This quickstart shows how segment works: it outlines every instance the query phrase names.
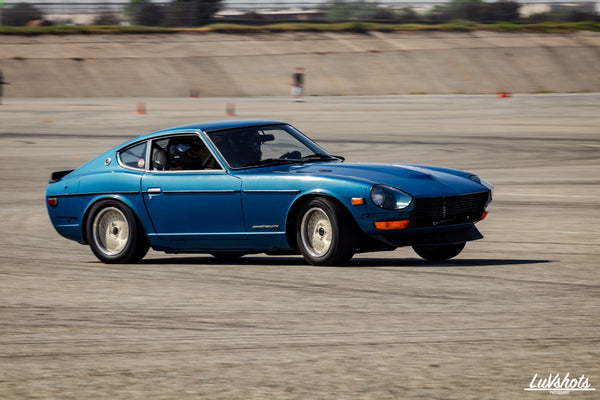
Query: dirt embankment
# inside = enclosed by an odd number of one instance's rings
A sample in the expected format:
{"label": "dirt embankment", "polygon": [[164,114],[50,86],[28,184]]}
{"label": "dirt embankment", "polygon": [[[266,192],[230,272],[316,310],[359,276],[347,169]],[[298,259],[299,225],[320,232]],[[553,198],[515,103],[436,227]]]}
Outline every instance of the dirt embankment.
{"label": "dirt embankment", "polygon": [[569,34],[517,34],[482,32],[460,33],[389,33],[373,32],[369,34],[309,33],[286,33],[263,35],[202,34],[55,36],[23,37],[0,36],[0,68],[10,85],[4,87],[5,97],[182,97],[197,92],[199,96],[279,96],[288,94],[291,74],[296,66],[306,67],[308,95],[368,95],[426,93],[492,93],[501,90],[517,93],[559,92],[600,92],[600,33],[584,32]]}

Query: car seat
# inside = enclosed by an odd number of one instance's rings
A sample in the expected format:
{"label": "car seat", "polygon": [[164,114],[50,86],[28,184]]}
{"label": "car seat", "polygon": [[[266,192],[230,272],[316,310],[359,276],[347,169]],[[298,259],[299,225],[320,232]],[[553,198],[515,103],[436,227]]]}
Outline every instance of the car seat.
{"label": "car seat", "polygon": [[168,161],[167,154],[163,149],[159,148],[155,148],[152,155],[152,168],[155,170],[163,171],[167,169],[167,165]]}

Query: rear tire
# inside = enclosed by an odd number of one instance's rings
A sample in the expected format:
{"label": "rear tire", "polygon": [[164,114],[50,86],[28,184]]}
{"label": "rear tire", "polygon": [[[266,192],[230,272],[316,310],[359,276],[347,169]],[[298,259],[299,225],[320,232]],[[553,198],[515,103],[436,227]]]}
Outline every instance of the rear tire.
{"label": "rear tire", "polygon": [[101,262],[108,263],[137,263],[145,256],[149,249],[149,244],[141,226],[132,210],[119,201],[113,200],[104,200],[95,204],[90,211],[86,228],[87,238],[92,251]]}
{"label": "rear tire", "polygon": [[345,214],[343,209],[333,201],[323,198],[317,198],[308,202],[301,208],[296,225],[297,229],[296,236],[298,247],[306,261],[313,265],[343,265],[348,263],[353,256],[356,249],[357,237],[355,229],[351,219]]}
{"label": "rear tire", "polygon": [[421,257],[429,261],[444,261],[452,258],[460,254],[464,247],[465,247],[465,243],[460,243],[458,244],[445,245],[433,246],[413,246],[413,250]]}

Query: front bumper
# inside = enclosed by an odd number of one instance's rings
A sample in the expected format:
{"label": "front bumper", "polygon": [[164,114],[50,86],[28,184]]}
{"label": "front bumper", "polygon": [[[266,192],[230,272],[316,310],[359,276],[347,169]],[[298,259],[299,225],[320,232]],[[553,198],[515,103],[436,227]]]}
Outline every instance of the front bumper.
{"label": "front bumper", "polygon": [[475,240],[482,239],[483,236],[474,224],[463,224],[455,226],[440,228],[439,227],[407,229],[383,234],[369,235],[374,239],[383,244],[394,247],[409,246],[431,246],[457,244]]}

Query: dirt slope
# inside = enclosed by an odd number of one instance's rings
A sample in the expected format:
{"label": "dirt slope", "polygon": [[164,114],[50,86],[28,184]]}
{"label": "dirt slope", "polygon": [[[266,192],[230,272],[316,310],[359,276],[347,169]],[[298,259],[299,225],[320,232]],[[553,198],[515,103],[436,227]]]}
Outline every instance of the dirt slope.
{"label": "dirt slope", "polygon": [[312,95],[366,95],[424,93],[493,93],[500,89],[515,93],[560,92],[600,92],[600,33],[582,32],[571,34],[516,34],[483,32],[461,33],[421,33],[415,34],[375,32],[368,34],[310,33],[287,33],[264,35],[235,35],[213,34],[52,36],[26,37],[0,36],[0,68],[11,85],[5,87],[5,96],[10,97],[182,97],[197,89],[200,96],[271,96],[288,95],[290,76],[296,66],[305,66],[307,78],[307,94]]}

